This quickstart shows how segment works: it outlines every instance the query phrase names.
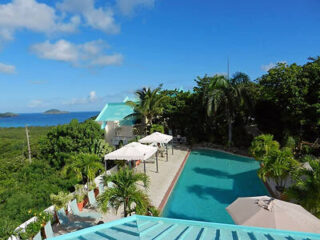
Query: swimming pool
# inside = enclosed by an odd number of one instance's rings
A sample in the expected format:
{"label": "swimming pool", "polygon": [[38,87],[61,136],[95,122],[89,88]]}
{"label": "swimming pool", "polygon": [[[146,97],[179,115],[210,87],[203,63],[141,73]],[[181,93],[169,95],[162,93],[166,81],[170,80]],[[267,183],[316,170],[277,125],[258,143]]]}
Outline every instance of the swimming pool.
{"label": "swimming pool", "polygon": [[257,171],[259,168],[259,163],[254,159],[212,150],[196,150],[192,151],[174,188],[162,213],[162,217],[205,221],[221,223],[234,223],[232,219],[225,209],[232,202],[239,197],[249,196],[268,195],[267,189],[257,175]]}

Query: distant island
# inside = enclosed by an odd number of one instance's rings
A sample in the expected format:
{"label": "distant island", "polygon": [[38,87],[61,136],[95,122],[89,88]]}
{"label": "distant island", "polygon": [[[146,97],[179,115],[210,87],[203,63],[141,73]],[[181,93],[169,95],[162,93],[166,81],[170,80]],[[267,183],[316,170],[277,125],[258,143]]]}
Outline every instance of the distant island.
{"label": "distant island", "polygon": [[15,117],[19,115],[14,113],[8,112],[4,113],[0,113],[0,118],[4,118]]}
{"label": "distant island", "polygon": [[70,112],[65,111],[61,111],[57,109],[51,109],[46,111],[45,110],[44,114],[66,114]]}

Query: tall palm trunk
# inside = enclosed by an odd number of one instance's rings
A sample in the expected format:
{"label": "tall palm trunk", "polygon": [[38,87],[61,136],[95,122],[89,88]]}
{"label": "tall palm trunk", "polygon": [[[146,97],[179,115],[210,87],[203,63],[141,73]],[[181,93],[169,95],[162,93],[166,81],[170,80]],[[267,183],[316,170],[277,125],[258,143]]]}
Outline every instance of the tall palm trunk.
{"label": "tall palm trunk", "polygon": [[124,217],[127,217],[127,204],[128,200],[129,199],[125,198],[124,203]]}
{"label": "tall palm trunk", "polygon": [[228,122],[228,145],[231,146],[232,142],[232,119],[230,118]]}
{"label": "tall palm trunk", "polygon": [[232,114],[231,115],[229,110],[227,110],[227,114],[228,128],[228,146],[229,148],[232,144],[232,125],[233,121]]}

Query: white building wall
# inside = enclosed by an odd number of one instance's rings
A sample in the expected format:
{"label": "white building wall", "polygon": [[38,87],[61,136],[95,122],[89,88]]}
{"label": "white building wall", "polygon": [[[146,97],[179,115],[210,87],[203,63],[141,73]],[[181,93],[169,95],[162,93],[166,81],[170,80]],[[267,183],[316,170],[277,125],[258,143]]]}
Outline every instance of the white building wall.
{"label": "white building wall", "polygon": [[119,122],[117,121],[108,121],[105,127],[105,141],[110,144],[114,144],[112,140],[116,138],[117,139],[127,138],[131,138],[134,136],[133,133],[133,126],[119,126]]}

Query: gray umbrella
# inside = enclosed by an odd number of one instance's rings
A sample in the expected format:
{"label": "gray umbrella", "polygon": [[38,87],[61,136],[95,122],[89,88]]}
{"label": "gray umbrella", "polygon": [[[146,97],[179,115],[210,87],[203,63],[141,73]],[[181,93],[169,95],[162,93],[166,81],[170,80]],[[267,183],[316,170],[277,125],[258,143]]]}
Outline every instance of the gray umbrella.
{"label": "gray umbrella", "polygon": [[236,224],[250,226],[273,228],[286,230],[297,231],[320,233],[320,220],[302,207],[302,206],[272,198],[268,196],[259,196],[257,197],[249,197],[239,198],[226,208]]}

